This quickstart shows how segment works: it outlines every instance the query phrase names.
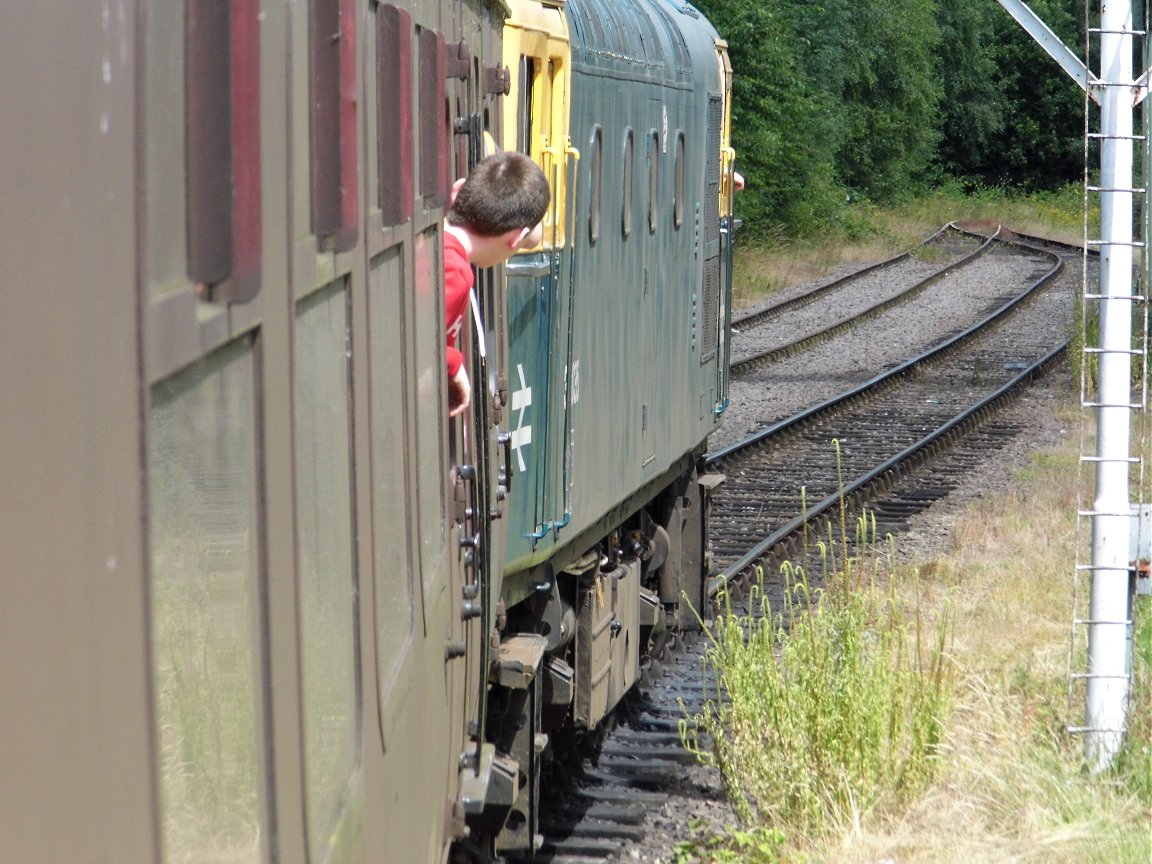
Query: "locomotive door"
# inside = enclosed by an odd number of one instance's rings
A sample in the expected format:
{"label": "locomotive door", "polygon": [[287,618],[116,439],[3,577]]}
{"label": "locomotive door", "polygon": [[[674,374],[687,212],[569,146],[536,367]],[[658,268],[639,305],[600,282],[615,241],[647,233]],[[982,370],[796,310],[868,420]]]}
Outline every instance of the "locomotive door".
{"label": "locomotive door", "polygon": [[731,148],[732,69],[725,42],[719,41],[716,46],[723,87],[720,138],[721,169],[720,184],[720,265],[719,270],[718,355],[717,389],[715,413],[720,414],[727,408],[729,396],[730,368],[731,293],[735,233],[740,223],[734,216],[735,172],[735,151]]}
{"label": "locomotive door", "polygon": [[578,153],[570,146],[568,131],[568,42],[561,10],[545,10],[544,23],[509,23],[504,33],[506,65],[513,70],[511,88],[515,113],[505,117],[505,142],[532,157],[543,168],[551,187],[552,203],[544,218],[542,244],[536,249],[514,256],[505,268],[508,276],[510,412],[508,427],[514,487],[508,538],[510,569],[517,569],[531,556],[552,543],[569,521],[570,409],[575,393],[576,359],[571,356],[571,334],[573,261],[567,230],[571,179]]}
{"label": "locomotive door", "polygon": [[642,297],[640,338],[644,353],[652,361],[643,363],[642,399],[640,423],[641,467],[646,468],[655,461],[656,428],[660,425],[661,401],[657,377],[662,371],[654,359],[661,356],[661,336],[658,325],[666,263],[657,242],[657,225],[663,136],[662,127],[667,125],[663,118],[663,102],[658,99],[648,99],[644,132],[644,173],[634,179],[639,193],[636,198],[643,203],[643,217],[636,225],[636,238],[642,250]]}
{"label": "locomotive door", "polygon": [[715,411],[720,401],[721,376],[725,375],[723,357],[717,356],[727,350],[726,341],[721,345],[721,333],[727,331],[721,321],[722,314],[726,315],[726,292],[721,291],[722,263],[726,251],[723,245],[727,238],[721,231],[720,213],[722,168],[721,150],[723,123],[724,101],[721,95],[709,94],[708,100],[705,180],[703,210],[704,259],[701,307],[698,317],[701,322],[700,340],[701,364],[714,364],[719,371],[713,386],[710,402]]}

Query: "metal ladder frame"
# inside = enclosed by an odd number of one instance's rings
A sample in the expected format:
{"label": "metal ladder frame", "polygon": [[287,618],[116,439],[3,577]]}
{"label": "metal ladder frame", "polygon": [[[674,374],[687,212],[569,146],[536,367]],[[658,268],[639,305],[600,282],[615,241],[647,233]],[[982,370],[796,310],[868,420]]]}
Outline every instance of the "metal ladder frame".
{"label": "metal ladder frame", "polygon": [[[1143,31],[1133,28],[1131,0],[1099,2],[1100,26],[1091,28],[1089,4],[1085,1],[1085,55],[1082,61],[1020,0],[998,1],[1085,91],[1084,274],[1081,293],[1082,344],[1081,385],[1082,419],[1090,409],[1096,416],[1096,454],[1084,455],[1088,436],[1082,421],[1078,481],[1092,469],[1096,486],[1091,507],[1078,500],[1072,624],[1069,659],[1069,706],[1076,704],[1078,683],[1085,682],[1083,725],[1069,725],[1068,732],[1085,735],[1084,756],[1093,771],[1109,767],[1123,740],[1130,685],[1131,583],[1130,539],[1136,526],[1129,496],[1130,466],[1137,464],[1142,495],[1145,474],[1142,456],[1131,456],[1131,411],[1141,412],[1141,445],[1147,438],[1147,302],[1144,293],[1132,289],[1134,250],[1148,250],[1148,189],[1133,185],[1134,152],[1140,143],[1145,178],[1151,177],[1146,135],[1135,133],[1133,115],[1147,94],[1152,70],[1133,78],[1133,40],[1148,35],[1148,11],[1145,7]],[[1093,293],[1087,285],[1087,255],[1092,247],[1100,253],[1100,289]],[[1088,145],[1093,139],[1100,143],[1100,178],[1096,185],[1088,183]],[[1134,352],[1142,357],[1141,401],[1133,403],[1129,376]],[[1089,195],[1100,195],[1100,233],[1091,239],[1088,230]],[[1140,304],[1144,324],[1141,349],[1132,349],[1133,304]],[[1091,562],[1082,562],[1082,537],[1087,519],[1091,521]],[[1089,311],[1100,321],[1098,345],[1087,345]],[[1100,104],[1100,131],[1089,131],[1089,99]],[[1099,371],[1097,396],[1088,397],[1089,369],[1095,365]],[[1088,615],[1081,614],[1083,580],[1091,583]],[[1099,41],[1099,76],[1091,72],[1093,38]],[[1141,229],[1136,239],[1133,229],[1137,202]],[[1083,653],[1085,672],[1075,671]],[[1148,108],[1144,107],[1144,129],[1148,128]],[[1146,255],[1140,272],[1147,273]],[[1080,646],[1086,632],[1087,649]]]}

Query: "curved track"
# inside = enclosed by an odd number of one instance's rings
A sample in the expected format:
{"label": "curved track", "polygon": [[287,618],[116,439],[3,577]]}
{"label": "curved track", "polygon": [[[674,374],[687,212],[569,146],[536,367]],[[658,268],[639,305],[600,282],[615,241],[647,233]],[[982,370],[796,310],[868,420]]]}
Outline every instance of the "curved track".
{"label": "curved track", "polygon": [[866,382],[706,457],[710,470],[724,473],[728,479],[714,495],[712,548],[719,573],[712,579],[712,592],[803,528],[804,523],[837,506],[842,493],[860,501],[882,486],[893,473],[965,424],[1048,367],[1066,344],[1071,307],[1067,292],[1046,291],[1065,266],[1058,254],[1027,247],[1032,254],[1046,256],[1051,266],[1040,278],[1028,284],[1002,285],[1000,289],[1014,296],[995,311],[940,344]]}
{"label": "curved track", "polygon": [[[732,377],[739,377],[834,338],[899,305],[913,301],[922,293],[957,269],[972,263],[996,244],[995,238],[985,238],[962,231],[950,223],[911,250],[882,262],[861,269],[797,296],[787,298],[733,321],[734,347],[738,352],[742,343],[757,345],[752,351],[733,360],[731,364]],[[754,340],[753,328],[763,329],[764,335]]]}
{"label": "curved track", "polygon": [[[951,226],[938,236],[967,237],[947,269],[964,257],[969,267],[986,258],[992,262],[989,291],[973,299],[967,319],[951,313],[938,332],[923,332],[921,351],[883,371],[873,369],[867,379],[706,456],[709,468],[727,476],[713,497],[711,596],[725,583],[737,583],[759,561],[792,558],[805,521],[818,522],[817,507],[838,509],[842,491],[851,508],[864,502],[890,527],[944,495],[972,466],[1019,431],[996,418],[997,409],[1059,360],[1069,330],[1073,295],[1066,285],[1079,282],[1076,272],[1059,279],[1064,266],[1078,267],[1079,253],[1065,247],[993,241],[988,244]],[[669,831],[681,837],[685,827],[666,815],[679,798],[717,795],[716,789],[692,781],[694,758],[680,747],[678,730],[685,713],[699,712],[702,694],[715,691],[703,678],[703,640],[690,633],[672,634],[644,672],[641,684],[614,716],[616,725],[595,742],[594,754],[568,770],[568,782],[543,809],[541,849],[530,861],[563,864],[635,860],[634,851],[649,832]],[[891,305],[882,317],[853,315],[859,328],[893,317]],[[814,307],[835,296],[836,291],[823,291],[807,303]],[[760,388],[773,388],[772,377],[761,372]],[[906,306],[928,303],[927,291]],[[778,374],[795,357],[771,366]],[[870,271],[890,268],[898,257]],[[984,248],[981,256],[968,255],[974,247]],[[800,488],[806,489],[806,518]],[[769,315],[758,326],[773,326]],[[784,586],[766,585],[771,594]],[[827,347],[834,349],[840,332]]]}

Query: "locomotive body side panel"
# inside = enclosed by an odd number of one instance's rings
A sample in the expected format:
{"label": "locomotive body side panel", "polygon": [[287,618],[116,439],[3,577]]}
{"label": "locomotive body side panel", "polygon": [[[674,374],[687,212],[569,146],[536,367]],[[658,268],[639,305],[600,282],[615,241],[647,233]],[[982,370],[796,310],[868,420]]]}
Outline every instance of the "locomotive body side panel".
{"label": "locomotive body side panel", "polygon": [[[670,623],[684,624],[683,593],[699,606],[707,557],[704,551],[707,497],[694,468],[717,421],[725,353],[719,349],[725,321],[721,271],[720,180],[723,168],[721,127],[714,107],[725,99],[715,32],[695,11],[647,1],[566,0],[560,25],[553,4],[517,3],[505,35],[506,64],[514,70],[512,100],[518,115],[506,120],[508,140],[545,166],[555,198],[541,248],[516,256],[509,262],[509,329],[515,466],[502,599],[508,623],[501,633],[501,656],[516,657],[524,640],[541,639],[548,686],[522,695],[502,669],[489,697],[499,709],[489,732],[527,780],[495,848],[527,850],[532,845],[542,746],[522,747],[520,730],[540,730],[557,753],[602,721],[631,687],[651,637]],[[558,118],[554,109],[566,101],[570,109]]]}
{"label": "locomotive body side panel", "polygon": [[[714,264],[719,248],[720,137],[710,133],[708,100],[723,96],[713,31],[706,20],[671,7],[570,0],[564,7],[572,36],[570,139],[580,154],[570,197],[573,214],[565,242],[536,257],[519,256],[508,269],[537,276],[510,282],[512,310],[512,370],[525,369],[522,405],[532,393],[517,454],[525,470],[516,480],[529,487],[532,502],[516,501],[510,528],[507,574],[527,574],[545,562],[557,569],[584,551],[574,537],[609,530],[645,503],[648,485],[675,478],[684,455],[699,451],[717,422],[718,368],[725,360],[716,349],[721,294]],[[509,603],[527,596],[536,577],[510,575]]]}

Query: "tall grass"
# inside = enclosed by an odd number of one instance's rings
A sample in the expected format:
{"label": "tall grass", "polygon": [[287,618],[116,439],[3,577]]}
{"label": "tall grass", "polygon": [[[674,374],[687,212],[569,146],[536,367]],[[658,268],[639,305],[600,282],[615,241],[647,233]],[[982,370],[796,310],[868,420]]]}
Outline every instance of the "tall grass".
{"label": "tall grass", "polygon": [[[910,738],[932,742],[920,764],[929,770],[872,796],[828,769],[832,759],[802,756],[808,750],[837,755],[855,735],[855,706],[836,705],[839,693],[872,705],[859,691],[878,687],[866,669],[853,681],[830,676],[817,681],[789,671],[794,660],[840,656],[812,650],[813,639],[835,646],[844,640],[844,629],[835,627],[836,581],[819,593],[799,586],[790,593],[797,617],[791,630],[725,613],[711,629],[717,663],[732,658],[731,686],[723,685],[699,724],[698,748],[711,736],[712,750],[701,755],[718,765],[742,822],[727,833],[683,844],[678,862],[874,864],[885,859],[897,864],[1145,864],[1152,859],[1152,597],[1136,598],[1131,712],[1125,743],[1111,771],[1097,775],[1085,770],[1081,739],[1067,734],[1067,726],[1080,720],[1068,702],[1068,636],[1072,616],[1071,579],[1076,503],[1076,440],[1067,434],[1059,448],[1037,454],[1008,490],[977,501],[957,517],[950,546],[931,559],[902,564],[898,546],[885,551],[879,567],[868,561],[851,562],[853,593],[873,591],[869,615],[847,615],[849,621],[881,633],[888,608],[901,609],[904,623],[929,621],[946,609],[947,638],[939,708],[918,714],[943,721]],[[760,705],[789,683],[797,685],[776,718]],[[810,815],[816,787],[831,801],[827,817]],[[801,800],[800,818],[786,821],[781,802]],[[929,658],[945,630],[937,626],[932,639],[919,638]],[[809,595],[822,597],[816,615],[806,615]],[[779,750],[781,737],[796,743],[793,754]],[[1076,418],[1068,411],[1060,419],[1071,429]],[[825,721],[803,713],[807,708],[824,712]],[[765,601],[755,588],[751,608]],[[868,636],[871,646],[884,645],[882,637]],[[730,729],[740,731],[731,742],[722,739]],[[780,733],[767,730],[769,722],[783,725]],[[847,764],[869,764],[853,756]],[[912,645],[915,630],[904,627]],[[890,768],[886,778],[903,776]]]}
{"label": "tall grass", "polygon": [[[705,761],[716,765],[738,816],[745,826],[770,826],[787,834],[818,835],[845,829],[875,810],[892,811],[918,794],[932,777],[946,709],[948,612],[945,607],[929,622],[882,585],[889,580],[887,553],[876,542],[866,516],[857,521],[856,552],[849,555],[849,544],[831,540],[817,544],[824,570],[822,587],[815,587],[804,566],[790,563],[781,568],[786,587],[782,608],[771,608],[761,572],[750,590],[747,615],[735,612],[730,596],[720,598],[724,612],[706,632],[711,642],[704,661],[713,673],[717,691],[702,713],[683,725],[686,744]],[[711,740],[711,751],[700,748],[700,734]]]}

